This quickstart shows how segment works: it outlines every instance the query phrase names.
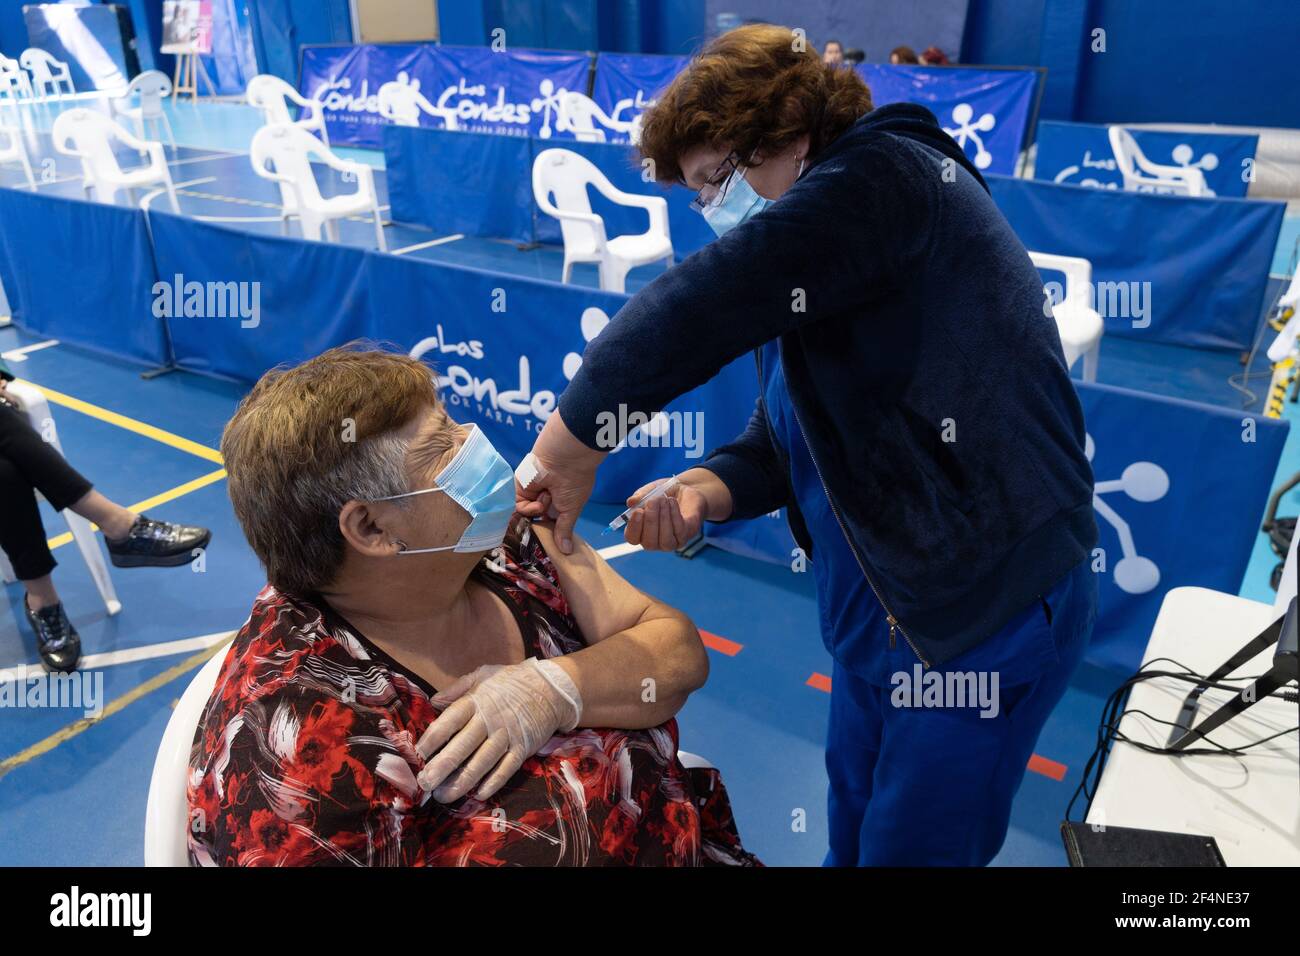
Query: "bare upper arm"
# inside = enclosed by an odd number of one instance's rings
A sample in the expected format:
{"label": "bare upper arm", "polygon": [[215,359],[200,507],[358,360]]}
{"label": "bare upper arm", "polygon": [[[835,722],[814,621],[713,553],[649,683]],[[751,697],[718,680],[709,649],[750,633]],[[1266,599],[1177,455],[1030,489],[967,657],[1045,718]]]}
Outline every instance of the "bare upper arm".
{"label": "bare upper arm", "polygon": [[681,616],[678,610],[645,594],[622,577],[584,540],[574,533],[572,554],[563,554],[555,542],[553,521],[533,522],[532,528],[555,566],[564,595],[587,643],[594,644],[649,619]]}

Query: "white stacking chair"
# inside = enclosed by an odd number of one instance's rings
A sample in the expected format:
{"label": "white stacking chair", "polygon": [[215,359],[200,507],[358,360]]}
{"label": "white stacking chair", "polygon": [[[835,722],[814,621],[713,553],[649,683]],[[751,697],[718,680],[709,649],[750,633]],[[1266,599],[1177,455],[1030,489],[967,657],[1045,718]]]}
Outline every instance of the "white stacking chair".
{"label": "white stacking chair", "polygon": [[591,142],[606,142],[606,129],[631,134],[634,123],[616,120],[605,113],[596,102],[581,92],[569,91],[560,96],[558,109],[557,130],[561,132],[571,132],[577,140]]}
{"label": "white stacking chair", "polygon": [[32,84],[28,75],[18,60],[0,54],[0,93],[4,94],[11,99],[32,99],[34,95]]}
{"label": "white stacking chair", "polygon": [[[225,644],[203,666],[192,679],[176,705],[168,721],[155,758],[146,805],[144,848],[145,867],[188,867],[188,835],[191,824],[187,795],[190,759],[195,738],[206,706],[214,691],[229,649]],[[714,767],[705,757],[679,750],[678,759],[686,769]]]}
{"label": "white stacking chair", "polygon": [[163,99],[171,95],[172,83],[165,73],[154,69],[139,74],[129,84],[125,93],[111,101],[115,114],[131,121],[141,139],[148,139],[147,124],[152,123],[157,134],[156,140],[161,141],[164,128],[174,151],[177,147],[170,121],[163,107]]}
{"label": "white stacking chair", "polygon": [[[174,187],[161,143],[138,139],[106,116],[85,108],[75,108],[61,113],[54,122],[52,131],[55,148],[61,153],[80,158],[83,174],[83,188],[93,192],[99,201],[114,204],[119,191],[125,191],[130,205],[136,205],[135,191],[146,186],[161,186],[166,189],[173,211],[180,212]],[[114,140],[147,155],[150,160],[144,165],[123,170],[119,163],[112,144]]]}
{"label": "white stacking chair", "polygon": [[169,719],[156,755],[147,800],[145,824],[144,864],[149,867],[184,867],[188,865],[187,835],[190,824],[187,798],[188,770],[193,743],[201,717],[215,686],[229,649],[224,645],[195,675],[177,703]]}
{"label": "white stacking chair", "polygon": [[0,147],[0,163],[16,161],[22,165],[29,186],[35,191],[36,183],[24,141],[24,134],[21,129],[0,125],[0,134],[7,138],[8,144]]}
{"label": "white stacking chair", "polygon": [[1208,186],[1202,171],[1194,167],[1157,164],[1148,159],[1138,146],[1132,134],[1121,126],[1110,126],[1108,132],[1110,144],[1126,191],[1159,192],[1198,197],[1216,195]]}
{"label": "white stacking chair", "polygon": [[[341,160],[307,130],[295,124],[275,124],[261,128],[254,136],[250,149],[250,160],[257,175],[279,183],[282,201],[282,221],[298,217],[305,239],[320,240],[323,225],[329,240],[339,241],[337,220],[368,213],[373,219],[378,248],[383,251],[387,249],[372,168],[364,163]],[[321,195],[311,163],[313,155],[330,169],[356,177],[357,189],[354,193],[326,198]]]}
{"label": "white stacking chair", "polygon": [[19,57],[19,64],[30,73],[31,82],[43,97],[48,96],[51,87],[55,95],[62,97],[65,83],[67,94],[75,94],[75,89],[68,64],[57,59],[47,51],[36,48],[27,48]]}
{"label": "white stacking chair", "polygon": [[[296,125],[305,130],[316,133],[321,142],[329,147],[329,140],[322,103],[317,98],[309,99],[303,96],[287,82],[273,75],[259,74],[250,80],[246,89],[247,102],[262,112],[265,125]],[[290,114],[289,102],[310,110],[310,114],[295,121]]]}
{"label": "white stacking chair", "polygon": [[[551,148],[541,152],[534,162],[532,176],[534,197],[542,211],[560,221],[564,245],[563,283],[569,281],[574,263],[598,263],[601,290],[624,292],[627,272],[632,268],[661,260],[671,267],[673,252],[669,229],[667,203],[664,198],[628,193],[617,189],[592,162],[570,150]],[[593,186],[609,200],[620,205],[644,208],[649,214],[649,229],[644,233],[607,238],[603,219],[592,211],[587,186]]]}
{"label": "white stacking chair", "polygon": [[[89,520],[66,508],[62,514],[110,615],[120,613],[121,604],[117,597],[99,541]],[[5,389],[20,401],[23,411],[34,428],[44,436],[61,455],[63,451],[46,398],[40,390],[24,383],[10,381]],[[4,553],[0,550],[0,579],[7,583],[15,580],[13,569]]]}
{"label": "white stacking chair", "polygon": [[1064,351],[1068,370],[1082,356],[1084,364],[1082,372],[1083,380],[1091,382],[1096,381],[1099,361],[1100,341],[1104,332],[1104,322],[1090,301],[1092,266],[1088,259],[1029,251],[1030,258],[1036,268],[1064,273],[1066,281],[1062,301],[1053,304],[1053,312]]}

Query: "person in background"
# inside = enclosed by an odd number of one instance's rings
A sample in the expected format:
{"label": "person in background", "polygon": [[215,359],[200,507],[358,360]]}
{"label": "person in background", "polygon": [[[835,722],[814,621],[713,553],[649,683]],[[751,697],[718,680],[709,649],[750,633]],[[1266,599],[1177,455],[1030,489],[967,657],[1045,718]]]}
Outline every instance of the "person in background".
{"label": "person in background", "polygon": [[944,52],[936,46],[930,46],[920,56],[920,64],[928,66],[945,66],[950,65],[950,61]]}
{"label": "person in background", "polygon": [[910,46],[897,46],[890,54],[889,61],[891,65],[918,65],[920,62],[916,53]]}
{"label": "person in background", "polygon": [[844,61],[844,53],[842,45],[839,40],[828,40],[825,45],[823,51],[823,61],[826,65],[835,66],[843,65]]}
{"label": "person in background", "polygon": [[158,521],[134,513],[103,496],[48,443],[30,422],[17,397],[5,387],[15,377],[0,360],[0,526],[0,546],[25,589],[24,610],[36,637],[40,656],[47,669],[66,672],[74,670],[80,658],[80,637],[67,615],[50,576],[56,564],[48,545],[35,493],[39,491],[56,510],[69,509],[98,525],[103,531],[112,563],[117,567],[174,566],[190,562],[193,550],[205,547],[210,539],[209,529]]}

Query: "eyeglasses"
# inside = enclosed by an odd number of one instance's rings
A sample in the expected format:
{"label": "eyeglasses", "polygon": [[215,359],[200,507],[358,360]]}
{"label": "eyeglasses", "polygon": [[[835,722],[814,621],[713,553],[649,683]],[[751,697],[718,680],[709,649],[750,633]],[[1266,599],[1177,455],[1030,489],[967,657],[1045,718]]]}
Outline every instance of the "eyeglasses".
{"label": "eyeglasses", "polygon": [[691,208],[699,212],[719,201],[732,175],[739,167],[738,155],[733,151],[726,157],[709,178],[691,202]]}

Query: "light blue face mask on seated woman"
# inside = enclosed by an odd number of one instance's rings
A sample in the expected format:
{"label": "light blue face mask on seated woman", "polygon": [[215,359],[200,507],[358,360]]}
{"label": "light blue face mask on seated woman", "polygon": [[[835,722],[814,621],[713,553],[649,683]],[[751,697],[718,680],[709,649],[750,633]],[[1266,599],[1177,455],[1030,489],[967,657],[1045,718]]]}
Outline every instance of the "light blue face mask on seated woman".
{"label": "light blue face mask on seated woman", "polygon": [[480,427],[473,425],[473,430],[452,459],[435,477],[433,487],[375,499],[379,501],[395,500],[440,491],[444,492],[471,515],[471,521],[456,544],[448,546],[412,549],[399,541],[402,549],[398,554],[418,554],[452,550],[463,553],[493,550],[502,544],[515,508],[514,475],[509,465],[491,444]]}

